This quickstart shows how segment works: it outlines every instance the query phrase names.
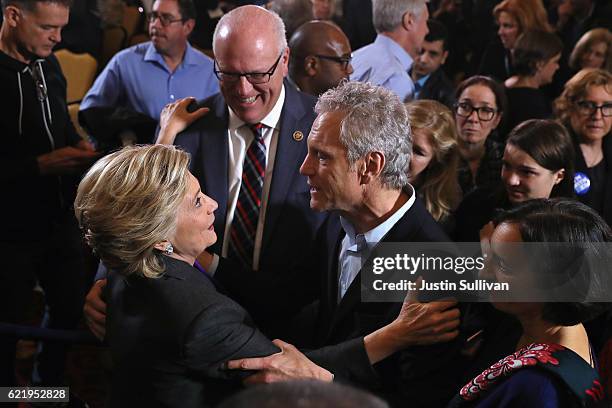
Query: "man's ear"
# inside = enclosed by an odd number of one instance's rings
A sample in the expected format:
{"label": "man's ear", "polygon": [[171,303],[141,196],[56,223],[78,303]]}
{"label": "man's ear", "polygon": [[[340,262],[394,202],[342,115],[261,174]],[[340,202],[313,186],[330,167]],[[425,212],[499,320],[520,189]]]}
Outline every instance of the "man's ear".
{"label": "man's ear", "polygon": [[441,63],[441,65],[444,65],[448,56],[449,52],[447,51],[443,51]]}
{"label": "man's ear", "polygon": [[374,151],[368,153],[363,159],[358,168],[360,179],[360,184],[368,184],[372,182],[378,178],[384,167],[386,162],[385,156],[382,152]]}
{"label": "man's ear", "polygon": [[7,5],[3,11],[3,15],[4,23],[8,24],[11,27],[16,27],[22,17],[22,11],[17,7],[13,5]]}
{"label": "man's ear", "polygon": [[412,31],[414,30],[415,22],[416,22],[413,14],[409,12],[407,12],[403,15],[402,20],[402,24],[403,28],[407,31]]}
{"label": "man's ear", "polygon": [[195,20],[193,19],[189,19],[184,22],[183,28],[185,32],[186,36],[189,36],[193,30],[195,26]]}
{"label": "man's ear", "polygon": [[288,69],[290,57],[290,53],[291,53],[290,47],[287,46],[283,52],[283,54],[281,57],[279,64],[280,66],[276,69],[280,69],[283,75],[283,77],[287,77],[288,75]]}
{"label": "man's ear", "polygon": [[317,74],[318,70],[318,63],[317,58],[311,55],[307,56],[304,60],[304,71],[308,77],[313,77]]}

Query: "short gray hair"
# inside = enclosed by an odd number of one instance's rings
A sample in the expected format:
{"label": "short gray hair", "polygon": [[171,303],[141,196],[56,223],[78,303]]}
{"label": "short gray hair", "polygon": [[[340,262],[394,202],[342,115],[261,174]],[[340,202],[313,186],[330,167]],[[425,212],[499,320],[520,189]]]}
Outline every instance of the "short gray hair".
{"label": "short gray hair", "polygon": [[352,167],[357,160],[374,151],[383,153],[386,161],[380,176],[380,181],[383,186],[392,189],[401,189],[408,184],[408,173],[410,160],[412,152],[412,133],[405,107],[397,95],[385,88],[362,82],[344,82],[337,87],[326,91],[319,99],[315,107],[316,114],[338,111],[344,112],[345,115],[340,124],[340,141],[347,149],[347,160]]}
{"label": "short gray hair", "polygon": [[427,0],[373,0],[372,8],[373,12],[373,23],[374,27],[378,33],[393,31],[402,24],[403,17],[406,13],[410,13],[417,19],[419,19],[426,6]]}
{"label": "short gray hair", "polygon": [[216,40],[221,30],[228,26],[240,31],[244,30],[245,27],[252,27],[254,23],[253,18],[256,13],[267,13],[272,19],[271,27],[274,32],[276,39],[279,53],[287,48],[286,28],[284,22],[276,12],[267,10],[262,7],[251,5],[245,5],[234,9],[221,17],[215,29],[213,36],[213,54],[216,54],[215,46]]}

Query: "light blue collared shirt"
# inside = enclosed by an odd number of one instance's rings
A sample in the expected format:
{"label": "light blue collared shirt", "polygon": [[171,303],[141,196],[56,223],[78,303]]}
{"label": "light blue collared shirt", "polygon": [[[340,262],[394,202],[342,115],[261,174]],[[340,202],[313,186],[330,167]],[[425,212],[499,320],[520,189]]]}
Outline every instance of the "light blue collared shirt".
{"label": "light blue collared shirt", "polygon": [[363,47],[353,53],[353,58],[351,64],[354,70],[353,74],[349,77],[352,81],[369,82],[389,89],[398,95],[402,101],[407,101],[413,99],[414,89],[414,85],[409,73],[413,63],[413,59],[402,47],[389,37],[379,34],[373,43]]}
{"label": "light blue collared shirt", "polygon": [[357,234],[352,224],[345,217],[340,217],[340,222],[342,227],[346,234],[342,241],[339,257],[338,268],[338,303],[343,298],[353,281],[360,271],[364,262],[368,259],[373,249],[384,237],[405,214],[409,210],[416,200],[416,195],[413,187],[409,185],[407,191],[409,195],[408,201],[386,220],[382,223],[371,230],[361,234]]}
{"label": "light blue collared shirt", "polygon": [[195,49],[188,43],[183,60],[176,68],[174,72],[170,71],[162,56],[157,52],[151,42],[145,42],[121,51],[113,57],[96,80],[81,103],[80,110],[96,107],[106,107],[121,106],[149,116],[157,121],[164,106],[179,99],[192,96],[197,99],[202,99],[219,92],[219,85],[213,71],[213,60]]}

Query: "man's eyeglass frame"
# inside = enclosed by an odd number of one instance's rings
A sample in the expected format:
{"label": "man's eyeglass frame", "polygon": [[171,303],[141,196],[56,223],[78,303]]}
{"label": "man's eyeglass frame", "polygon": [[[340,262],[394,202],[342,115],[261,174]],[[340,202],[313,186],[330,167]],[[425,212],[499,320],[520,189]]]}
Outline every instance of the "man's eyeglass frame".
{"label": "man's eyeglass frame", "polygon": [[313,54],[313,56],[319,58],[329,60],[338,63],[342,65],[341,68],[345,71],[347,70],[352,60],[352,55],[346,56],[330,56],[318,54]]}
{"label": "man's eyeglass frame", "polygon": [[187,20],[183,18],[174,19],[165,14],[161,14],[154,11],[147,14],[147,21],[151,24],[157,19],[159,19],[160,23],[163,27],[166,27],[174,23],[179,22],[184,22]]}
{"label": "man's eyeglass frame", "polygon": [[239,81],[241,77],[245,77],[248,82],[252,84],[261,84],[268,83],[275,72],[285,52],[285,49],[283,49],[280,54],[276,61],[270,69],[266,72],[259,72],[237,73],[225,72],[218,69],[218,64],[215,59],[214,66],[214,73],[218,80],[223,82],[234,83]]}

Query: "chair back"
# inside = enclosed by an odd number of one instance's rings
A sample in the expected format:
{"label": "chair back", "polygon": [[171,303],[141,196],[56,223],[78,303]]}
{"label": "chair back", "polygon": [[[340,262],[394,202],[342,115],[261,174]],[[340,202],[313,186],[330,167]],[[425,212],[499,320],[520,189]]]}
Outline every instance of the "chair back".
{"label": "chair back", "polygon": [[67,81],[67,104],[81,101],[93,83],[96,75],[98,65],[96,59],[88,53],[77,54],[65,49],[54,52],[59,62],[64,75]]}

